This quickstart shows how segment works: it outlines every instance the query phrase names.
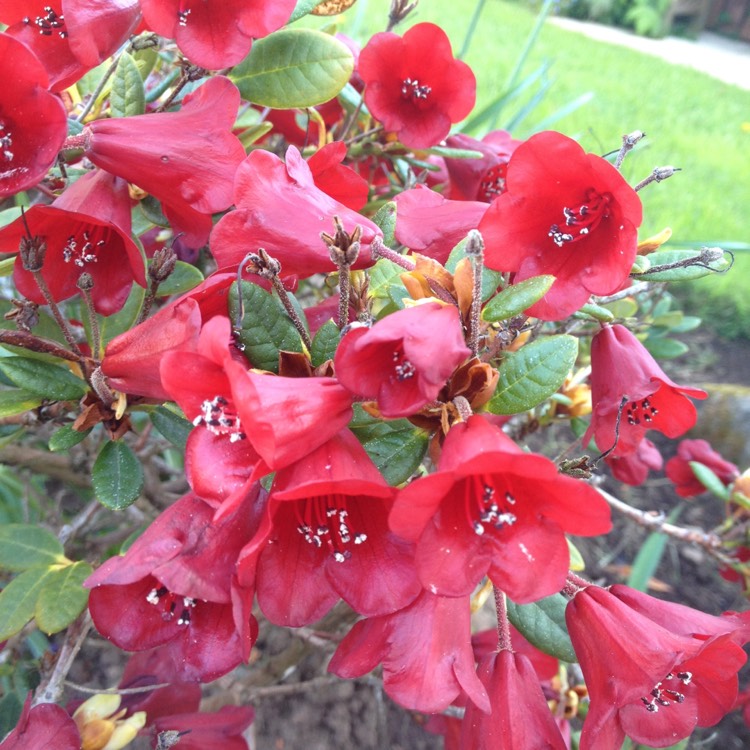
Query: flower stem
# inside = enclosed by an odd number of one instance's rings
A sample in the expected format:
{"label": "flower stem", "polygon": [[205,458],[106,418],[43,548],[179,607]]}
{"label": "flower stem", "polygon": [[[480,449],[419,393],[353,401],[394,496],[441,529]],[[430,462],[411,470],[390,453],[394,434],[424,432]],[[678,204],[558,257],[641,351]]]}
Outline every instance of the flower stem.
{"label": "flower stem", "polygon": [[82,353],[61,313],[56,302],[52,297],[50,290],[40,271],[31,271],[38,286],[51,310],[54,318],[61,330],[72,351],[78,355],[82,355]]}
{"label": "flower stem", "polygon": [[470,338],[468,344],[474,356],[478,355],[480,322],[482,302],[482,287],[484,244],[482,236],[477,230],[471,230],[468,235],[465,251],[471,262],[473,275],[473,290],[470,317],[471,326],[470,331]]}
{"label": "flower stem", "polygon": [[498,650],[502,650],[513,651],[512,647],[510,631],[510,624],[508,619],[506,599],[503,591],[497,587],[493,585],[493,590],[495,601],[497,617]]}
{"label": "flower stem", "polygon": [[682,169],[670,166],[664,166],[662,167],[656,167],[650,175],[635,186],[634,189],[637,192],[652,182],[660,182],[672,176],[676,172]]}
{"label": "flower stem", "polygon": [[90,274],[84,272],[79,278],[78,283],[78,287],[84,300],[87,312],[91,334],[91,351],[94,358],[99,359],[101,352],[101,340],[97,314],[95,310],[91,293],[93,286],[93,280]]}
{"label": "flower stem", "polygon": [[371,254],[375,259],[384,258],[398,265],[408,271],[413,271],[416,267],[416,263],[412,260],[407,258],[385,245],[380,237],[376,235],[371,244]]}
{"label": "flower stem", "polygon": [[623,162],[625,157],[646,134],[641,131],[634,131],[622,137],[622,145],[614,163],[615,168],[619,170]]}
{"label": "flower stem", "polygon": [[295,308],[290,301],[286,290],[278,275],[274,275],[271,280],[274,288],[280,300],[307,349],[310,350],[312,346],[311,340],[306,328],[300,319]]}

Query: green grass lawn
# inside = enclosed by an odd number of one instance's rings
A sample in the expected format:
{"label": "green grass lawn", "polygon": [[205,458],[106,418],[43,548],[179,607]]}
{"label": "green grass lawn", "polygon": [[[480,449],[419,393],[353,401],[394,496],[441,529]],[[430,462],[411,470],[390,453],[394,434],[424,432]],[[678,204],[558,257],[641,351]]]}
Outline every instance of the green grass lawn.
{"label": "green grass lawn", "polygon": [[[722,83],[706,75],[632,50],[594,40],[546,23],[522,70],[522,78],[548,61],[551,86],[538,105],[512,129],[515,136],[524,138],[539,129],[539,125],[586,91],[594,95],[588,103],[548,126],[577,138],[587,150],[602,153],[619,147],[622,134],[639,128],[649,136],[626,160],[622,171],[632,184],[647,176],[655,166],[670,164],[684,171],[663,183],[649,185],[641,194],[645,210],[642,238],[668,226],[674,231],[673,243],[688,242],[721,245],[723,241],[750,243],[748,211],[750,204],[750,129],[750,96],[750,92]],[[503,91],[537,16],[525,5],[487,0],[466,57],[478,79],[478,109],[486,105]],[[750,254],[743,255],[729,275],[709,278],[695,285],[704,308],[697,312],[707,318],[717,317],[732,299],[728,321],[732,326],[729,334],[750,336]],[[456,51],[462,47],[475,5],[472,0],[422,0],[408,23],[428,21],[440,24],[448,33]],[[385,26],[389,0],[360,0],[344,17],[340,30],[362,41]],[[499,125],[509,122],[524,103],[516,100],[503,113]]]}

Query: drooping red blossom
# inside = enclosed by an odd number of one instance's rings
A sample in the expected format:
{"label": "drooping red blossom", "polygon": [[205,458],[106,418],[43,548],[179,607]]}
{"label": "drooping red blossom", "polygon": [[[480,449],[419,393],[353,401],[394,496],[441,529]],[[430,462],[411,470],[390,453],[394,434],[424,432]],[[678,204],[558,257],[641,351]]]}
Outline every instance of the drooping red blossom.
{"label": "drooping red blossom", "polygon": [[589,585],[577,593],[568,605],[566,615],[568,630],[581,666],[591,700],[580,741],[580,750],[619,750],[626,735],[641,744],[658,747],[668,746],[690,735],[696,726],[713,726],[733,707],[738,691],[737,672],[747,659],[739,643],[748,640],[746,627],[739,617],[712,617],[683,606],[660,601],[624,586],[613,586],[608,590]]}
{"label": "drooping red blossom", "polygon": [[736,465],[725,460],[719,453],[715,451],[706,440],[684,440],[679,443],[677,455],[667,461],[665,469],[666,475],[675,485],[675,491],[682,497],[693,497],[701,494],[707,490],[697,478],[691,467],[690,462],[697,462],[707,467],[726,485],[731,484],[739,475],[739,470]]}
{"label": "drooping red blossom", "polygon": [[244,432],[269,469],[275,471],[297,461],[326,442],[347,425],[352,417],[352,398],[350,393],[333,378],[321,377],[300,378],[284,377],[250,371],[236,362],[229,361],[224,364],[232,386],[232,394]]}
{"label": "drooping red blossom", "polygon": [[506,190],[507,166],[511,156],[521,141],[513,139],[507,131],[497,130],[485,135],[481,141],[464,134],[456,134],[446,139],[446,145],[451,148],[480,151],[483,155],[482,159],[445,158],[445,163],[450,179],[450,191],[448,197],[452,200],[491,202]]}
{"label": "drooping red blossom", "polygon": [[261,38],[280,28],[286,23],[295,7],[295,0],[275,0],[269,3],[262,0],[140,0],[146,26],[163,37],[175,39],[180,51],[194,64],[210,70],[216,70],[236,65],[249,53],[253,39]]}
{"label": "drooping red blossom", "polygon": [[427,148],[435,145],[448,135],[451,125],[465,118],[473,108],[476,97],[476,80],[470,67],[453,56],[449,38],[441,28],[431,23],[422,23],[414,26],[401,37],[391,32],[376,33],[359,55],[358,71],[365,84],[364,98],[369,111],[381,122],[387,131],[395,131],[403,145],[412,148]]}
{"label": "drooping red blossom", "polygon": [[[90,274],[94,283],[91,294],[96,311],[103,315],[111,315],[123,307],[134,282],[146,287],[144,260],[138,247],[131,238],[131,203],[126,182],[100,169],[86,174],[70,186],[49,206],[38,204],[0,231],[0,252],[17,253],[21,240],[29,231],[32,236],[38,236],[46,245],[42,275],[54,300],[60,302],[80,293],[76,283],[83,272]],[[15,261],[14,278],[17,289],[27,298],[39,304],[47,302],[31,272],[25,270],[20,254]]]}
{"label": "drooping red blossom", "polygon": [[307,162],[312,174],[316,186],[332,198],[354,211],[360,211],[368,201],[369,185],[362,177],[349,167],[342,164],[347,154],[346,145],[340,141],[335,141],[327,144],[310,156]]}
{"label": "drooping red blossom", "polygon": [[406,708],[431,713],[442,711],[461,695],[465,695],[483,711],[490,712],[490,703],[486,690],[476,674],[470,639],[470,597],[439,597],[425,590],[410,606],[393,614],[358,621],[340,644],[329,665],[329,671],[341,677],[352,678],[365,675],[382,662],[384,690],[391,698]]}
{"label": "drooping red blossom", "polygon": [[248,750],[248,743],[243,737],[243,733],[255,718],[254,708],[248,706],[224,706],[216,712],[191,712],[158,717],[152,725],[155,736],[152,740],[152,748],[158,748],[158,733],[169,731],[177,731],[181,733],[179,742],[180,750]]}
{"label": "drooping red blossom", "polygon": [[[593,437],[598,448],[603,451],[617,446],[610,456],[621,458],[635,452],[649,429],[657,430],[670,438],[678,437],[694,426],[697,416],[696,410],[690,398],[703,399],[708,396],[704,390],[675,384],[662,370],[646,349],[627,328],[618,324],[613,326],[604,326],[593,338],[591,348],[591,383],[593,412],[591,423],[583,439],[585,445]],[[622,401],[625,396],[628,400],[622,410],[618,432],[615,426]]]}
{"label": "drooping red blossom", "polygon": [[623,456],[612,454],[605,457],[605,461],[609,467],[614,478],[624,483],[635,486],[643,484],[647,479],[649,470],[660,471],[663,465],[663,458],[657,447],[648,438],[644,437],[633,452]]}
{"label": "drooping red blossom", "polygon": [[185,468],[186,476],[194,492],[207,502],[219,505],[243,488],[260,459],[245,433],[232,398],[231,384],[224,368],[224,362],[232,357],[231,325],[227,317],[216,316],[207,322],[201,331],[195,350],[166,352],[159,365],[162,385],[172,399],[176,401],[185,415],[196,426],[188,438],[185,455]]}
{"label": "drooping red blossom", "polygon": [[38,0],[0,0],[0,22],[10,26],[4,33],[23,42],[32,49],[48,73],[52,91],[59,92],[64,90],[117,51],[135,29],[140,18],[139,0]]}
{"label": "drooping red blossom", "polygon": [[547,703],[534,668],[527,657],[509,650],[504,650],[483,656],[476,670],[489,696],[492,710],[489,715],[477,709],[475,705],[468,703],[462,724],[461,747],[467,750],[495,750],[499,748],[536,748],[547,750],[566,750],[566,745]]}
{"label": "drooping red blossom", "polygon": [[394,200],[397,205],[397,220],[395,234],[396,239],[411,250],[432,258],[444,264],[455,246],[466,237],[469,231],[476,228],[487,209],[487,205],[478,201],[462,200],[449,200],[433,190],[420,186],[414,189],[404,191],[395,196]]}
{"label": "drooping red blossom", "polygon": [[0,37],[0,76],[4,82],[0,96],[0,198],[12,195],[33,186],[43,178],[56,159],[67,133],[66,111],[62,101],[48,91],[48,79],[47,72],[28,47],[4,32]]}
{"label": "drooping red blossom", "polygon": [[380,320],[371,328],[355,328],[343,337],[334,358],[337,379],[353,393],[366,398],[377,400],[381,414],[388,418],[404,417],[413,414],[435,398],[455,368],[471,354],[466,346],[458,313],[455,308],[435,303],[427,303],[398,311]]}
{"label": "drooping red blossom", "polygon": [[88,609],[99,632],[122,649],[137,651],[161,647],[166,679],[181,681],[209,681],[229,671],[246,658],[257,635],[257,622],[248,614],[253,592],[238,585],[235,574],[235,565],[241,549],[256,532],[263,509],[265,494],[257,485],[235,512],[218,522],[212,522],[214,509],[195,495],[186,495],[163,512],[133,544],[124,556],[111,558],[89,577],[84,585],[91,590]]}
{"label": "drooping red blossom", "polygon": [[489,268],[515,273],[514,282],[549,273],[557,279],[545,297],[530,308],[527,314],[546,320],[559,320],[574,312],[585,303],[591,294],[604,295],[617,291],[628,277],[637,249],[637,229],[642,219],[642,207],[638,195],[611,164],[597,155],[585,153],[575,141],[555,132],[549,131],[534,135],[516,148],[508,164],[505,192],[492,203],[479,226],[486,244],[485,260]]}
{"label": "drooping red blossom", "polygon": [[0,744],[0,750],[61,750],[81,750],[81,738],[75,723],[65,710],[56,704],[44,703],[31,707],[32,695],[29,693],[24,704],[18,723]]}
{"label": "drooping red blossom", "polygon": [[257,557],[255,584],[259,606],[269,620],[275,624],[295,627],[311,623],[323,617],[339,599],[344,599],[359,615],[372,616],[391,613],[408,605],[422,591],[414,567],[414,545],[395,537],[388,529],[387,520],[395,492],[385,481],[359,442],[349,430],[344,430],[319,448],[275,475],[268,506],[268,534],[259,534],[242,556],[239,568],[240,582],[252,575]]}
{"label": "drooping red blossom", "polygon": [[569,565],[569,552],[564,533],[588,536],[606,533],[611,527],[609,507],[595,490],[583,482],[561,475],[552,461],[540,455],[524,453],[501,431],[476,414],[466,422],[452,426],[445,440],[437,472],[414,481],[400,491],[389,520],[391,529],[404,538],[417,541],[417,568],[424,587],[440,595],[453,596],[469,594],[486,573],[516,603],[530,602],[559,591],[564,584]]}
{"label": "drooping red blossom", "polygon": [[235,209],[222,217],[211,234],[210,247],[220,269],[237,268],[249,251],[262,247],[281,264],[281,276],[303,278],[321,272],[331,272],[336,268],[319,233],[334,231],[333,217],[338,216],[347,232],[351,233],[358,224],[362,230],[360,254],[353,268],[362,269],[372,265],[370,245],[375,236],[383,236],[377,226],[316,187],[310,167],[296,148],[290,146],[286,153],[286,163],[270,152],[261,149],[251,152],[238,168],[234,188]]}
{"label": "drooping red blossom", "polygon": [[[559,673],[559,663],[556,658],[541,651],[531,644],[509,621],[507,624],[514,653],[523,655],[532,665],[539,681],[550,680]],[[491,629],[472,634],[472,644],[476,661],[480,662],[485,657],[496,652],[498,648],[498,633],[496,629]]]}
{"label": "drooping red blossom", "polygon": [[171,399],[170,393],[163,386],[160,375],[160,362],[166,353],[173,350],[187,351],[196,350],[201,327],[201,311],[198,303],[188,296],[162,308],[153,316],[115,338],[107,345],[101,367],[111,387],[125,393],[166,401]]}
{"label": "drooping red blossom", "polygon": [[95,120],[84,128],[84,153],[94,164],[135,184],[161,201],[164,212],[176,234],[182,232],[184,241],[193,247],[205,243],[212,226],[211,214],[227,209],[233,203],[232,188],[235,172],[246,155],[241,142],[232,132],[240,101],[240,95],[235,85],[227,78],[218,76],[210,79],[185,98],[180,111]]}

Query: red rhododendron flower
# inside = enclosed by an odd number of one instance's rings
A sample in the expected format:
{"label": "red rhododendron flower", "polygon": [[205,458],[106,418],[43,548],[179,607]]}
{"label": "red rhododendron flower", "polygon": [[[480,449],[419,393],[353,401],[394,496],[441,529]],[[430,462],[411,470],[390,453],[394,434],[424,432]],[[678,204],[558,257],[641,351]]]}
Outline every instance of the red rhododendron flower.
{"label": "red rhododendron flower", "polygon": [[611,528],[609,506],[595,490],[583,482],[561,475],[552,461],[540,455],[524,453],[501,431],[476,414],[466,422],[454,425],[446,436],[437,472],[412,482],[399,493],[389,520],[390,528],[400,536],[417,541],[417,568],[424,587],[440,595],[455,596],[470,593],[486,573],[514,602],[523,603],[533,601],[558,591],[563,587],[569,566],[569,552],[565,534],[592,535],[606,533]]}
{"label": "red rhododendron flower", "polygon": [[476,201],[491,202],[506,190],[507,166],[512,154],[522,141],[513,139],[507,131],[497,130],[489,133],[480,141],[463,134],[457,134],[449,137],[446,141],[446,145],[451,148],[474,150],[483,153],[482,159],[445,158],[445,163],[450,179],[450,191],[448,197],[453,200]]}
{"label": "red rhododendron flower", "polygon": [[173,667],[164,679],[209,681],[231,670],[247,657],[257,634],[257,623],[248,613],[253,591],[239,589],[234,573],[239,552],[257,530],[265,495],[257,485],[234,513],[217,522],[212,522],[213,508],[194,495],[186,495],[163,512],[133,544],[124,556],[109,559],[86,580],[85,586],[92,589],[89,600],[89,611],[100,633],[124,650],[145,650],[161,646],[162,658]]}
{"label": "red rhododendron flower", "polygon": [[559,320],[574,312],[587,301],[591,294],[604,295],[617,291],[628,277],[637,250],[637,229],[642,219],[642,207],[638,195],[611,164],[599,156],[585,153],[576,142],[558,133],[549,131],[536,134],[517,147],[510,159],[507,171],[507,190],[492,203],[479,226],[486,244],[485,259],[488,267],[498,270],[515,272],[515,282],[543,274],[555,275],[556,280],[547,295],[528,310],[528,314],[547,320]]}
{"label": "red rhododendron flower", "polygon": [[[617,443],[611,457],[624,457],[636,451],[648,429],[654,429],[670,438],[678,437],[694,426],[697,416],[695,407],[689,398],[703,399],[707,397],[706,392],[700,389],[677,385],[666,375],[646,349],[628,329],[621,325],[605,326],[593,337],[591,349],[591,382],[593,410],[591,423],[583,439],[585,445],[593,437],[598,448],[604,452]],[[616,426],[623,397],[629,399],[622,410],[618,432]]]}
{"label": "red rhododendron flower", "polygon": [[340,141],[335,141],[327,144],[310,156],[307,162],[312,174],[315,185],[325,193],[348,208],[357,211],[363,208],[367,202],[369,190],[369,185],[362,177],[349,167],[342,164],[347,154],[346,145]]}
{"label": "red rhododendron flower", "polygon": [[211,214],[228,208],[233,202],[232,188],[235,172],[245,156],[244,148],[232,131],[241,98],[236,87],[228,78],[216,77],[210,79],[185,98],[180,111],[96,120],[84,128],[84,153],[94,164],[135,184],[161,201],[165,213],[176,233],[184,232],[184,241],[195,247],[205,243],[212,226]]}
{"label": "red rhododendron flower", "polygon": [[[82,176],[49,206],[36,204],[21,217],[0,231],[0,252],[16,253],[28,229],[32,236],[38,236],[47,246],[41,273],[55,301],[62,301],[79,294],[77,283],[82,272],[90,273],[94,283],[91,294],[96,311],[103,315],[110,315],[120,310],[125,303],[134,281],[146,287],[144,260],[138,247],[131,238],[131,202],[126,181],[100,170]],[[22,259],[18,255],[14,269],[14,280],[19,291],[27,298],[39,304],[46,304],[46,299],[39,289],[32,273],[24,269]]]}
{"label": "red rhododendron flower", "polygon": [[488,693],[492,708],[491,714],[482,713],[471,702],[467,706],[462,728],[461,746],[467,750],[495,750],[499,748],[543,748],[547,750],[566,750],[566,745],[547,703],[534,668],[526,656],[507,650],[484,656],[480,661],[477,672]]}
{"label": "red rhododendron flower", "polygon": [[295,6],[295,0],[276,0],[269,2],[262,0],[140,0],[145,21],[148,27],[161,36],[175,39],[179,48],[192,63],[210,70],[216,70],[236,65],[249,53],[253,39],[261,38],[282,27],[288,20]]}
{"label": "red rhododendron flower", "polygon": [[739,470],[736,465],[723,459],[721,455],[715,451],[706,440],[684,440],[679,443],[677,455],[668,461],[665,468],[667,477],[674,483],[677,494],[683,497],[691,497],[702,494],[706,489],[697,478],[691,467],[691,462],[697,462],[707,467],[726,485],[730,485],[739,474]]}
{"label": "red rhododendron flower", "polygon": [[383,236],[376,225],[332,198],[316,186],[310,167],[295,147],[288,147],[285,162],[266,150],[254,150],[237,170],[234,191],[235,210],[228,213],[218,222],[211,235],[210,248],[220,268],[236,268],[249,251],[262,247],[281,264],[281,277],[306,277],[319,272],[331,272],[336,268],[330,257],[329,250],[320,237],[321,231],[330,233],[334,231],[333,217],[338,216],[349,234],[359,225],[362,230],[360,254],[354,268],[359,269],[371,266],[370,244],[375,236]]}
{"label": "red rhododendron flower", "polygon": [[359,621],[342,640],[328,667],[330,672],[346,678],[358,677],[368,673],[382,662],[384,689],[391,698],[406,708],[431,713],[442,711],[460,696],[464,694],[483,711],[490,712],[490,702],[485,689],[475,672],[470,637],[470,597],[440,597],[425,591],[408,607],[396,613]]}
{"label": "red rhododendron flower", "polygon": [[0,96],[0,198],[14,194],[32,186],[41,180],[55,161],[67,133],[66,111],[60,99],[48,92],[48,78],[45,69],[30,50],[22,43],[4,33],[0,35],[0,76],[4,82]]}
{"label": "red rhododendron flower", "polygon": [[591,701],[580,742],[581,750],[619,750],[626,735],[643,745],[665,747],[690,735],[696,726],[712,726],[733,707],[738,691],[737,672],[747,659],[738,642],[748,640],[740,617],[712,617],[683,606],[663,602],[623,586],[614,586],[607,590],[589,585],[577,593],[567,607],[566,618],[569,632],[584,675]]}
{"label": "red rhododendron flower", "polygon": [[344,336],[336,352],[334,361],[337,377],[351,392],[363,397],[377,400],[380,411],[384,417],[393,418],[409,416],[436,398],[449,376],[471,353],[465,344],[460,320],[456,309],[436,303],[427,303],[402,310],[387,316],[370,328],[355,328]]}
{"label": "red rhododendron flower", "polygon": [[487,209],[487,205],[478,201],[462,200],[449,200],[433,190],[421,186],[398,194],[393,198],[397,205],[397,220],[395,238],[411,250],[435,259],[441,264],[445,263],[454,247],[467,236],[469,231],[476,228]]}
{"label": "red rhododendron flower", "polygon": [[180,750],[248,750],[248,743],[243,737],[244,732],[254,719],[255,715],[254,709],[249,706],[224,706],[216,712],[191,712],[158,717],[152,724],[156,736],[152,741],[152,748],[158,748],[157,739],[158,733],[169,731],[181,732],[179,742]]}
{"label": "red rhododendron flower", "polygon": [[269,469],[274,471],[297,461],[326,442],[348,424],[353,415],[351,394],[333,378],[320,377],[302,378],[283,377],[249,371],[236,362],[229,361],[224,364],[232,385],[232,394],[244,432]]}
{"label": "red rhododendron flower", "polygon": [[389,32],[375,34],[359,55],[358,71],[366,86],[364,94],[365,102],[372,115],[380,120],[387,131],[395,131],[403,144],[411,148],[427,148],[435,145],[448,135],[452,123],[458,122],[468,115],[474,106],[476,95],[476,80],[469,66],[454,58],[448,37],[440,27],[430,23],[422,23],[414,26],[401,37]]}
{"label": "red rhododendron flower", "polygon": [[661,453],[651,440],[644,437],[633,452],[623,456],[611,454],[605,457],[605,461],[609,467],[614,478],[629,485],[637,486],[643,484],[648,476],[649,470],[658,471],[663,467],[663,459]]}
{"label": "red rhododendron flower", "polygon": [[81,738],[75,723],[65,710],[55,704],[47,703],[31,706],[31,694],[29,692],[17,725],[0,744],[1,750],[81,750]]}
{"label": "red rhododendron flower", "polygon": [[196,350],[201,327],[201,315],[199,304],[187,296],[163,308],[155,315],[113,339],[107,346],[101,369],[108,378],[110,386],[122,392],[165,401],[173,398],[162,384],[160,374],[160,362],[166,353],[173,350]]}
{"label": "red rhododendron flower", "polygon": [[[350,431],[344,430],[301,460],[277,473],[271,491],[268,508],[270,530],[260,544],[253,542],[250,546],[257,549],[257,573],[255,583],[259,606],[269,620],[277,624],[296,627],[319,620],[341,598],[360,614],[370,616],[391,613],[406,606],[422,591],[414,568],[413,545],[397,538],[388,529],[387,520],[395,492],[385,481],[361,445]],[[240,581],[248,583],[245,576],[252,575],[253,549],[246,549],[239,565]]]}
{"label": "red rhododendron flower", "polygon": [[[137,26],[140,16],[138,0],[45,0],[46,4],[28,0],[0,0],[0,21],[10,26],[4,33],[21,40],[32,49],[48,73],[52,91],[62,91],[78,80],[87,72],[115,53]],[[16,61],[16,71],[22,68]]]}

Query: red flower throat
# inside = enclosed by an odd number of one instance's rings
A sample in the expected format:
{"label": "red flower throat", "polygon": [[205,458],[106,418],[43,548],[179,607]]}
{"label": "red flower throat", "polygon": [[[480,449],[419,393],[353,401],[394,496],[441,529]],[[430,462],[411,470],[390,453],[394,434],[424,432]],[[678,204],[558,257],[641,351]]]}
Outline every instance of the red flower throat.
{"label": "red flower throat", "polygon": [[610,216],[609,205],[612,200],[612,193],[599,194],[595,189],[591,188],[586,192],[585,202],[578,209],[562,208],[565,220],[562,230],[558,224],[552,224],[548,234],[557,246],[561,247],[566,243],[578,240],[586,236],[598,226],[602,220]]}

